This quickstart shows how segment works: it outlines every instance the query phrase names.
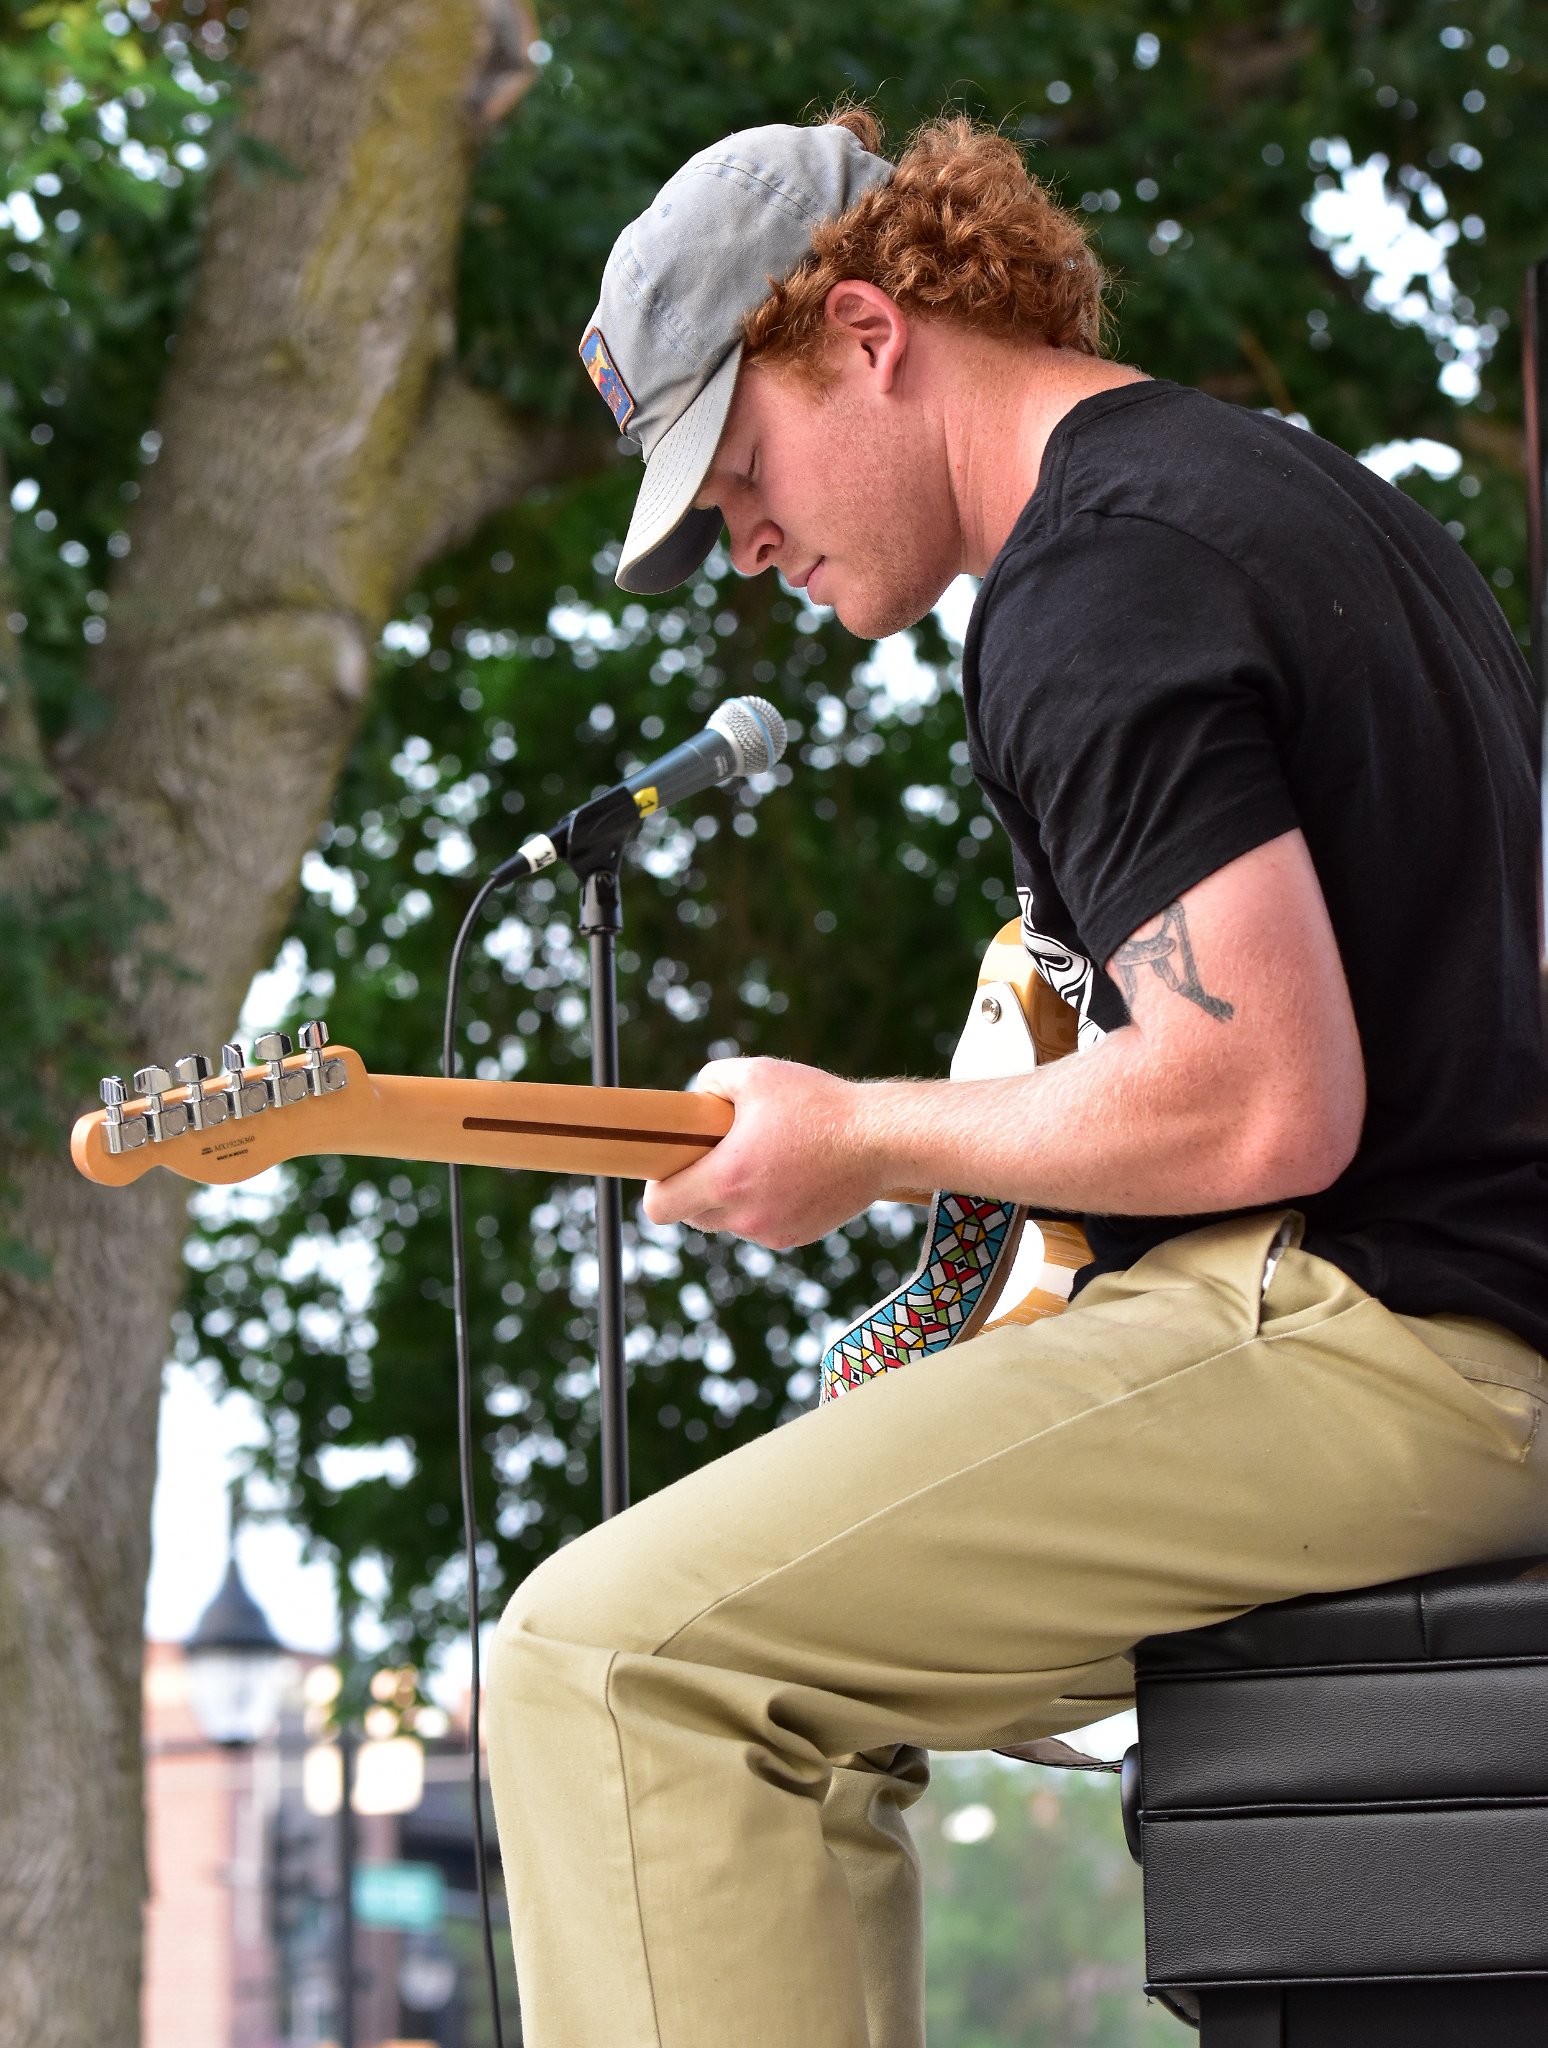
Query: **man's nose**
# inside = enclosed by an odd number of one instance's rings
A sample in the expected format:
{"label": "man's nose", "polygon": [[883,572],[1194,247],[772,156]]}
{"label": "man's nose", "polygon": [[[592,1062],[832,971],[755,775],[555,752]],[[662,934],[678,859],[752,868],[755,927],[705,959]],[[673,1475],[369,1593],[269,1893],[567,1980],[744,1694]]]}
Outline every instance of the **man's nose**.
{"label": "man's nose", "polygon": [[744,576],[754,576],[773,564],[783,543],[782,531],[773,520],[762,519],[749,523],[733,521],[729,524],[732,561],[736,570]]}

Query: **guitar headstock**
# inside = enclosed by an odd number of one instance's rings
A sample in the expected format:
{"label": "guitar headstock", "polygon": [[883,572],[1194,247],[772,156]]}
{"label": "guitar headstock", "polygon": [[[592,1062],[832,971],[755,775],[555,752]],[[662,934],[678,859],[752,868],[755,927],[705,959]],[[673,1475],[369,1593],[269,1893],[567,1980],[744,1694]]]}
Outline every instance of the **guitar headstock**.
{"label": "guitar headstock", "polygon": [[255,1039],[250,1063],[238,1041],[222,1046],[218,1071],[205,1053],[182,1056],[168,1068],[153,1064],[136,1071],[131,1092],[117,1075],[105,1077],[100,1085],[104,1108],[80,1117],[71,1134],[73,1162],[88,1179],[107,1185],[125,1185],[160,1164],[186,1178],[214,1185],[247,1179],[274,1163],[319,1149],[318,1138],[318,1105],[366,1077],[357,1055],[340,1047],[326,1053],[327,1025],[317,1019],[301,1025],[294,1044],[286,1033],[268,1032]]}

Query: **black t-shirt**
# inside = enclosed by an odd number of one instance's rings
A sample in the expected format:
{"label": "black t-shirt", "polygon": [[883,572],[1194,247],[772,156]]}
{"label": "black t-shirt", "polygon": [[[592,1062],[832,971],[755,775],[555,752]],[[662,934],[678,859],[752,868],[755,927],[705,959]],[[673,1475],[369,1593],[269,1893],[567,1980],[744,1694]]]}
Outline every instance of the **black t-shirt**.
{"label": "black t-shirt", "polygon": [[[1099,392],[1074,405],[1050,434],[1037,487],[981,585],[964,645],[964,692],[973,769],[1012,839],[1026,941],[1044,975],[1078,1010],[1083,1049],[1128,1019],[1120,989],[1103,968],[1117,947],[1196,882],[1258,845],[1298,826],[1306,838],[1340,947],[1366,1063],[1368,1109],[1357,1157],[1330,1188],[1292,1198],[1308,1220],[1304,1243],[1397,1312],[1479,1314],[1548,1351],[1548,1076],[1537,992],[1538,742],[1531,674],[1492,592],[1460,546],[1407,495],[1314,433],[1158,378]],[[1095,1258],[1077,1282],[1130,1263],[1154,1244],[1227,1213],[1084,1218]]]}

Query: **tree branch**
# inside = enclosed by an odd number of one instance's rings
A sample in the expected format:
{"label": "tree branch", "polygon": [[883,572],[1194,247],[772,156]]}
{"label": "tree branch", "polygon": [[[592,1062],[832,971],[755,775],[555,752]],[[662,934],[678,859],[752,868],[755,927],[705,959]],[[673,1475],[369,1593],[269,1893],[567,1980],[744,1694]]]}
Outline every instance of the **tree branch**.
{"label": "tree branch", "polygon": [[499,125],[511,112],[535,80],[539,71],[527,53],[537,34],[537,23],[525,0],[482,0],[482,9],[490,41],[483,66],[471,84],[467,102],[470,119],[485,133]]}
{"label": "tree branch", "polygon": [[552,423],[523,425],[502,401],[453,372],[446,375],[431,396],[420,431],[406,451],[395,487],[383,504],[381,541],[403,565],[405,577],[472,534],[486,518],[536,486],[562,481],[602,467],[610,459],[612,434]]}
{"label": "tree branch", "polygon": [[1467,454],[1499,467],[1509,474],[1524,476],[1526,464],[1523,436],[1519,427],[1483,417],[1469,410],[1461,413],[1455,423],[1455,436]]}
{"label": "tree branch", "polygon": [[1286,417],[1297,410],[1285,380],[1276,363],[1258,336],[1250,329],[1244,326],[1238,332],[1237,338],[1239,347],[1252,366],[1275,407]]}
{"label": "tree branch", "polygon": [[1189,58],[1210,76],[1217,104],[1233,109],[1249,97],[1265,96],[1281,86],[1286,74],[1304,62],[1318,48],[1319,31],[1308,23],[1284,33],[1264,34],[1256,23],[1244,23],[1188,37],[1185,44]]}

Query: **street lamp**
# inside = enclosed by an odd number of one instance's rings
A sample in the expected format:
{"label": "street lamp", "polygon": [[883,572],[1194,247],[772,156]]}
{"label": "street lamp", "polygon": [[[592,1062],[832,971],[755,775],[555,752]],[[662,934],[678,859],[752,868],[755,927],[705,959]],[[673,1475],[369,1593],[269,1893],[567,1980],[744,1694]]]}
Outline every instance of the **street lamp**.
{"label": "street lamp", "polygon": [[288,1654],[242,1580],[233,1545],[224,1582],[184,1646],[190,1706],[201,1732],[213,1743],[226,1748],[250,1747],[270,1731],[277,1722]]}

